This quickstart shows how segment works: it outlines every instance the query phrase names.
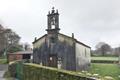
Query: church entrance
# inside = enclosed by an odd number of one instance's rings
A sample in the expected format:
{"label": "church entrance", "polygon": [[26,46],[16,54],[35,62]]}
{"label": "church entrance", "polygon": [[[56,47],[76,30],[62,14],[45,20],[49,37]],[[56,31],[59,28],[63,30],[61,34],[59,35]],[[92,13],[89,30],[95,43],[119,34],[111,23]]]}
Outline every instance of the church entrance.
{"label": "church entrance", "polygon": [[48,63],[49,67],[56,67],[57,69],[57,55],[55,54],[51,54],[49,55],[49,59]]}

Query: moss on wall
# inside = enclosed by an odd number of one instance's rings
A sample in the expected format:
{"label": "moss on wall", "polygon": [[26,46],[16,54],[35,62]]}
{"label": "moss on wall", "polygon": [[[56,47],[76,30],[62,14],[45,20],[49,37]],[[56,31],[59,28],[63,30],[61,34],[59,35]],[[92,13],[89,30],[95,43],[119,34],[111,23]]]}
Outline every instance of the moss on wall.
{"label": "moss on wall", "polygon": [[[12,77],[16,77],[20,79],[18,80],[93,80],[95,79],[88,78],[88,77],[84,75],[80,75],[76,74],[76,72],[69,71],[56,69],[57,68],[53,68],[42,66],[35,64],[30,63],[26,63],[21,66],[20,64],[22,63],[18,62],[20,63],[15,63],[17,62],[10,64],[9,69],[10,72]],[[18,68],[18,64],[19,64],[19,67],[21,68]]]}

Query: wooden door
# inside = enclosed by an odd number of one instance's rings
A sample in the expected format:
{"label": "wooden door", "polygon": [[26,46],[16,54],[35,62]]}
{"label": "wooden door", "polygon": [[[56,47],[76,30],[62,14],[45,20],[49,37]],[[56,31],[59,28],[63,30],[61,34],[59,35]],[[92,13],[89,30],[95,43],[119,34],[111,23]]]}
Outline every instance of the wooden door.
{"label": "wooden door", "polygon": [[50,67],[57,67],[57,55],[53,54],[55,55],[49,55],[49,61],[48,62]]}

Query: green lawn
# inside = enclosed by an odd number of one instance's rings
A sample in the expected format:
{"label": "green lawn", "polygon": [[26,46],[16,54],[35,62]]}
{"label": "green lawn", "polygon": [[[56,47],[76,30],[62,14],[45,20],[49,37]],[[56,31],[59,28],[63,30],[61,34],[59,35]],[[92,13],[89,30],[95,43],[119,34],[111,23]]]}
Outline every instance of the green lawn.
{"label": "green lawn", "polygon": [[7,60],[5,59],[0,59],[0,64],[6,64],[7,62]]}
{"label": "green lawn", "polygon": [[114,61],[118,61],[118,57],[93,57],[90,59],[95,60],[107,60]]}
{"label": "green lawn", "polygon": [[98,74],[103,77],[106,76],[110,76],[114,78],[116,80],[120,80],[120,77],[117,76],[120,76],[120,66],[119,66],[116,64],[111,64],[97,63],[92,63],[91,66],[91,68],[89,72],[94,74]]}

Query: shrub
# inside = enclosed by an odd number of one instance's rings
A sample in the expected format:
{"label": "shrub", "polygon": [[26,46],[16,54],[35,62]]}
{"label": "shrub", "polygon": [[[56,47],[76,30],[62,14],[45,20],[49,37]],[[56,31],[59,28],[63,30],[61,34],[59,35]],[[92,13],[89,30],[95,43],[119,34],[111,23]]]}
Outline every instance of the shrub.
{"label": "shrub", "polygon": [[23,72],[22,68],[23,69],[22,63],[23,65],[22,61],[14,61],[16,62],[11,62],[8,67],[8,72],[10,73],[10,77],[15,77],[20,79],[21,80],[22,80]]}
{"label": "shrub", "polygon": [[95,63],[118,63],[118,61],[110,60],[93,60],[90,62]]}

